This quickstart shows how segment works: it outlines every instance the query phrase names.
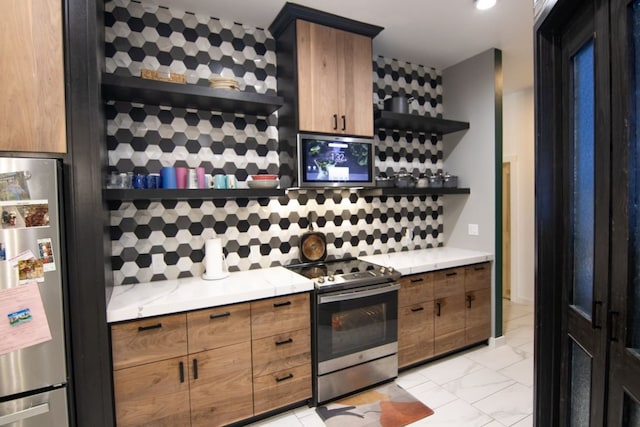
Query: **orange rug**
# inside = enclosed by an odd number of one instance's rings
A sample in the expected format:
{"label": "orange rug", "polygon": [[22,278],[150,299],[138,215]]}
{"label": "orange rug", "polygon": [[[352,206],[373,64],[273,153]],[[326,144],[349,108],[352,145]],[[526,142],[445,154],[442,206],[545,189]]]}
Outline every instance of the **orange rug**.
{"label": "orange rug", "polygon": [[392,382],[358,394],[325,404],[315,409],[327,427],[360,427],[364,426],[371,427],[377,426],[386,427],[401,427],[434,414],[433,410],[418,400],[396,384]]}

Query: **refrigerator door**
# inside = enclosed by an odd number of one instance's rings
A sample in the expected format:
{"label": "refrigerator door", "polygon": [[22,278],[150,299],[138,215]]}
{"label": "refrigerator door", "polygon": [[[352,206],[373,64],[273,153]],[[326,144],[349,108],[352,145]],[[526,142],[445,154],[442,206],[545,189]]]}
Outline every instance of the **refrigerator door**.
{"label": "refrigerator door", "polygon": [[[6,334],[0,343],[0,348],[4,354],[0,354],[0,399],[19,393],[65,384],[67,380],[65,357],[62,280],[61,269],[63,265],[60,249],[59,193],[58,186],[60,167],[56,159],[0,158],[0,328]],[[41,322],[44,316],[17,318],[12,297],[18,289],[24,291],[26,287],[35,288],[35,281],[52,339],[33,345],[28,344],[29,335],[19,333],[33,327],[36,321]],[[26,311],[35,308],[25,307]]]}
{"label": "refrigerator door", "polygon": [[23,398],[0,403],[0,427],[41,427],[45,426],[56,427],[65,427],[69,426],[67,411],[66,389],[62,388],[38,394]]}

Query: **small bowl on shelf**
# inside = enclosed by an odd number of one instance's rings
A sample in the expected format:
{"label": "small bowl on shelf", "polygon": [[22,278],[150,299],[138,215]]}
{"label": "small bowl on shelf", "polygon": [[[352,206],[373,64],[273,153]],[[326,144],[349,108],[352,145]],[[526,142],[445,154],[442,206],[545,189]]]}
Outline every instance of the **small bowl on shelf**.
{"label": "small bowl on shelf", "polygon": [[251,179],[254,181],[277,181],[278,179],[278,175],[272,174],[259,174],[255,175],[251,175]]}
{"label": "small bowl on shelf", "polygon": [[248,180],[246,185],[250,188],[255,189],[270,189],[277,188],[279,184],[279,179],[274,179],[276,180]]}

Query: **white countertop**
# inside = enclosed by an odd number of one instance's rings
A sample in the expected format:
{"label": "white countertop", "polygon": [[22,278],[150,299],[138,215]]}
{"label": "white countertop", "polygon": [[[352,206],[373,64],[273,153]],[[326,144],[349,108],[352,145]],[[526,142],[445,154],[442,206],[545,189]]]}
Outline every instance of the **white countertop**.
{"label": "white countertop", "polygon": [[110,323],[211,307],[309,291],[314,288],[314,282],[283,267],[268,268],[230,273],[228,277],[218,280],[205,280],[200,277],[160,281],[130,285],[115,286],[107,306],[107,322]]}
{"label": "white countertop", "polygon": [[417,250],[359,257],[360,259],[380,265],[393,267],[403,275],[413,274],[467,265],[493,260],[493,254],[484,252],[448,247],[433,248]]}
{"label": "white countertop", "polygon": [[[107,306],[107,322],[110,323],[243,302],[313,290],[314,282],[283,267],[273,267],[232,273],[224,279],[209,281],[199,277],[115,286]],[[391,266],[404,275],[455,267],[493,260],[493,255],[489,253],[448,247],[443,247],[358,257],[362,259],[383,266]]]}

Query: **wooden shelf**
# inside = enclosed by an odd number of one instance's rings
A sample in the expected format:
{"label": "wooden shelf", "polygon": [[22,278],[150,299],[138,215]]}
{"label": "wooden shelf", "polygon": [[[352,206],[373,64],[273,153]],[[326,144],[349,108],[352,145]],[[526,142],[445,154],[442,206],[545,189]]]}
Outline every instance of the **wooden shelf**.
{"label": "wooden shelf", "polygon": [[216,189],[108,189],[104,190],[106,200],[126,201],[141,200],[200,200],[223,199],[233,199],[242,198],[251,199],[275,197],[280,197],[285,195],[285,189],[279,189],[230,189],[226,190]]}
{"label": "wooden shelf", "polygon": [[374,188],[361,190],[360,193],[366,196],[411,196],[440,195],[466,194],[470,194],[470,188],[401,188],[391,187],[389,188]]}
{"label": "wooden shelf", "polygon": [[429,117],[412,114],[393,113],[389,111],[377,110],[374,116],[374,125],[376,129],[400,130],[416,132],[421,132],[433,134],[446,134],[468,129],[470,123]]}
{"label": "wooden shelf", "polygon": [[283,97],[246,92],[212,88],[193,84],[181,84],[151,80],[128,76],[120,76],[108,73],[102,73],[102,97],[106,100],[126,101],[157,105],[168,105],[174,107],[193,108],[214,111],[264,116],[270,115],[284,104]]}

